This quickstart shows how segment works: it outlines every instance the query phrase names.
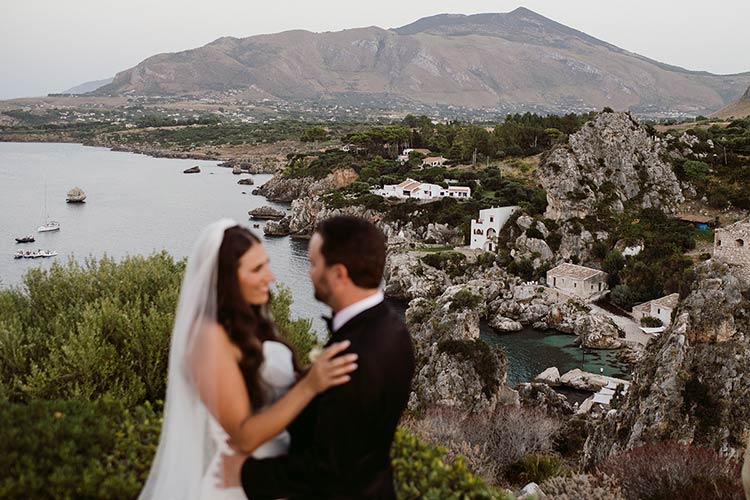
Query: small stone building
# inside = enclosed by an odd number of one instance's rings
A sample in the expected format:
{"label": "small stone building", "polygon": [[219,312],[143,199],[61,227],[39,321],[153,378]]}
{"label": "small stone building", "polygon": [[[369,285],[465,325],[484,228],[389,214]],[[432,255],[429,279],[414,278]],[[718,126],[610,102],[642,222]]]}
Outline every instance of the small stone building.
{"label": "small stone building", "polygon": [[719,261],[738,267],[745,279],[750,280],[750,219],[732,224],[726,227],[716,229],[715,236],[713,258]]}
{"label": "small stone building", "polygon": [[595,269],[569,263],[563,263],[548,271],[547,274],[547,286],[558,289],[570,295],[573,295],[589,301],[594,301],[604,296],[608,290],[607,280],[608,276],[605,272]]}
{"label": "small stone building", "polygon": [[675,293],[637,305],[632,308],[632,315],[635,320],[639,322],[645,317],[649,316],[661,320],[663,325],[667,326],[671,323],[672,313],[677,307],[679,300],[679,293]]}

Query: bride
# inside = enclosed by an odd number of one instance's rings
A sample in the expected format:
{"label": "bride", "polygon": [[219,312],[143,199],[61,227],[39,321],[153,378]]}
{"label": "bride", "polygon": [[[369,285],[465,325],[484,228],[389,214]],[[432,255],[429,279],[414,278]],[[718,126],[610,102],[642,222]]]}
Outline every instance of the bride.
{"label": "bride", "polygon": [[263,458],[286,454],[290,437],[284,429],[316,395],[330,387],[349,382],[349,373],[356,369],[356,354],[337,355],[350,346],[348,342],[333,344],[320,355],[306,374],[301,375],[292,351],[278,336],[268,310],[269,286],[274,280],[265,249],[257,237],[231,220],[223,219],[208,226],[201,234],[189,258],[180,294],[170,347],[167,392],[160,442],[141,499],[245,499],[242,488],[219,489],[216,485],[221,454],[239,452]]}

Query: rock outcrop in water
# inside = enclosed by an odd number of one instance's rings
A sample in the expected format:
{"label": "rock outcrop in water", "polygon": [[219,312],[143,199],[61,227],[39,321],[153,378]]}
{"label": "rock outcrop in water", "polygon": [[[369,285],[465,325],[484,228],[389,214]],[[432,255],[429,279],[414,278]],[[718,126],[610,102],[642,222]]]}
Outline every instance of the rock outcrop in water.
{"label": "rock outcrop in water", "polygon": [[637,366],[631,387],[620,411],[608,415],[588,440],[586,447],[586,464],[592,467],[614,453],[651,442],[669,440],[712,448],[729,457],[738,458],[742,456],[750,423],[750,286],[731,272],[727,266],[713,261],[707,261],[696,268],[697,278],[690,293],[681,303],[672,326],[651,345]]}
{"label": "rock outcrop in water", "polygon": [[557,146],[543,160],[538,170],[539,179],[547,194],[548,205],[546,216],[557,221],[563,221],[595,215],[599,209],[607,209],[620,213],[627,201],[635,201],[643,208],[660,208],[668,212],[673,210],[683,199],[680,186],[671,167],[660,158],[661,144],[650,136],[646,128],[633,119],[629,113],[603,112],[585,124],[580,131],[570,136],[567,144]]}

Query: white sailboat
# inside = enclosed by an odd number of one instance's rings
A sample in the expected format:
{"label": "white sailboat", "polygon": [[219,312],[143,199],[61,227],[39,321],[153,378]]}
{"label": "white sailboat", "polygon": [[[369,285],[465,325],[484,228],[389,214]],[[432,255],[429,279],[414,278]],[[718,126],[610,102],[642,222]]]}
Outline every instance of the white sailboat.
{"label": "white sailboat", "polygon": [[45,223],[37,228],[37,232],[43,232],[56,231],[60,230],[60,223],[56,221],[49,220],[49,216],[47,210],[47,188],[45,183],[44,211]]}

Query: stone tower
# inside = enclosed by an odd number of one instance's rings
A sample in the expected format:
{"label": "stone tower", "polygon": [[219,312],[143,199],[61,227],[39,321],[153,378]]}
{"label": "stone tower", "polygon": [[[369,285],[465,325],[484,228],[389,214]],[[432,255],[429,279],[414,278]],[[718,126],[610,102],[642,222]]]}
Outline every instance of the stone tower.
{"label": "stone tower", "polygon": [[745,279],[750,281],[750,219],[738,222],[723,228],[718,228],[715,232],[714,252],[713,255],[714,259],[738,267],[740,272]]}

